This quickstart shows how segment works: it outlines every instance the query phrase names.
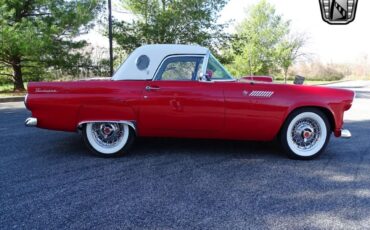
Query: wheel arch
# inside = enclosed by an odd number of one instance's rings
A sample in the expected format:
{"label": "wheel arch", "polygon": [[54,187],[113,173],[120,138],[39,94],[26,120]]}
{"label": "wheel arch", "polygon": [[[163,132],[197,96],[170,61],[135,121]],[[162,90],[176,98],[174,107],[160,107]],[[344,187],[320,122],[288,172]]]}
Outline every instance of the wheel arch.
{"label": "wheel arch", "polygon": [[313,106],[309,105],[311,106],[298,106],[289,110],[289,111],[284,118],[284,119],[280,127],[278,134],[280,134],[283,127],[285,123],[291,114],[299,110],[306,109],[316,109],[324,113],[328,120],[330,125],[330,131],[334,131],[336,126],[336,124],[335,117],[333,113],[329,108],[322,106]]}
{"label": "wheel arch", "polygon": [[110,123],[119,123],[126,124],[131,128],[132,128],[136,135],[137,130],[136,126],[136,122],[134,121],[115,120],[114,120],[86,120],[79,122],[77,125],[77,129],[79,129],[79,130],[83,128],[83,126],[89,123],[103,122]]}
{"label": "wheel arch", "polygon": [[[310,160],[315,158],[322,154],[326,147],[330,139],[331,134],[333,130],[333,124],[335,124],[334,117],[329,108],[318,106],[301,106],[293,109],[288,113],[281,127],[277,136],[278,141],[280,141],[282,148],[289,157],[289,158],[301,160]],[[293,133],[294,127],[296,123],[291,122],[297,122],[301,119],[307,117],[314,119],[318,119],[318,117],[324,116],[327,118],[325,119],[316,120],[317,123],[322,123],[318,126],[320,126],[325,129],[325,133],[324,138],[316,137],[317,138],[315,143],[306,149],[305,145],[301,148],[291,135],[297,135]]]}
{"label": "wheel arch", "polygon": [[136,118],[137,118],[135,110],[129,106],[120,107],[113,105],[107,106],[103,106],[81,105],[78,112],[78,116],[75,128],[78,130],[88,123],[101,122],[114,123],[118,123],[127,124],[134,132],[137,136],[137,123]]}

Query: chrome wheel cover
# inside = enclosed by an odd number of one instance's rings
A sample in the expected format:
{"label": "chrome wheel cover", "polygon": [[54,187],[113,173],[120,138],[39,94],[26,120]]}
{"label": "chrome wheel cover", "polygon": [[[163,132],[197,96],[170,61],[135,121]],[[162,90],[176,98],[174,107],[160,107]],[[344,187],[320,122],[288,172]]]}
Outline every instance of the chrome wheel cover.
{"label": "chrome wheel cover", "polygon": [[327,137],[328,131],[325,123],[322,117],[315,113],[311,112],[303,112],[292,119],[288,127],[286,135],[288,145],[292,152],[297,155],[301,157],[309,157],[313,156],[319,152],[325,145]]}
{"label": "chrome wheel cover", "polygon": [[102,154],[114,154],[122,150],[127,143],[129,136],[129,127],[126,123],[103,122],[93,122],[91,123],[87,123],[85,129],[86,127],[86,136],[89,143],[93,149]]}
{"label": "chrome wheel cover", "polygon": [[303,150],[308,150],[314,147],[317,142],[321,137],[321,130],[320,126],[316,120],[309,118],[305,118],[301,119],[294,125],[291,133],[293,142],[295,143],[297,147]]}
{"label": "chrome wheel cover", "polygon": [[107,147],[109,148],[117,146],[118,143],[122,140],[124,132],[123,124],[115,123],[95,123],[92,125],[92,129],[91,131],[96,142],[98,144],[102,147]]}

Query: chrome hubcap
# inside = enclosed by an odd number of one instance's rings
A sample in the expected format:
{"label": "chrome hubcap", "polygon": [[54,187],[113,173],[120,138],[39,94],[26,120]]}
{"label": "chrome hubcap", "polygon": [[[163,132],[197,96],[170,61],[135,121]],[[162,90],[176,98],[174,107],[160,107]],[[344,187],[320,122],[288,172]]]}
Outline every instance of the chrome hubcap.
{"label": "chrome hubcap", "polygon": [[98,144],[103,147],[113,147],[115,146],[122,140],[124,132],[123,124],[115,123],[94,123],[92,126],[92,131],[91,131],[96,142]]}
{"label": "chrome hubcap", "polygon": [[307,118],[305,118],[298,121],[297,121],[292,130],[292,139],[295,145],[299,148],[303,150],[309,150],[314,147],[316,143],[320,140],[321,134],[321,130],[319,125],[318,122],[313,119]]}

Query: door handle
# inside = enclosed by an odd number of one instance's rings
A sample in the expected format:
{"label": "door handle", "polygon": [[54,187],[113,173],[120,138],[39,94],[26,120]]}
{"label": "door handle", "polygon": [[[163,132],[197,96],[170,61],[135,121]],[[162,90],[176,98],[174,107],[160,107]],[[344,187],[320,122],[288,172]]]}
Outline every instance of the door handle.
{"label": "door handle", "polygon": [[160,87],[156,86],[146,86],[145,89],[147,91],[155,91],[160,89]]}

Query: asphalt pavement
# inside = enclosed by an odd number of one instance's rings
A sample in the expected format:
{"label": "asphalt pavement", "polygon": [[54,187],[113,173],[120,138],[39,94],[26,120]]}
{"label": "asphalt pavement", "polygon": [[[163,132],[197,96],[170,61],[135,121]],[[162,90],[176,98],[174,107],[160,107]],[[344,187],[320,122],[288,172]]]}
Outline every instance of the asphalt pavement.
{"label": "asphalt pavement", "polygon": [[21,103],[0,103],[0,229],[370,229],[370,82],[352,82],[332,87],[350,88],[358,92],[352,110],[345,115],[345,127],[351,130],[353,137],[349,140],[332,138],[327,150],[319,159],[311,161],[296,161],[287,159],[280,151],[276,143],[243,142],[237,141],[168,139],[152,138],[138,139],[130,153],[122,158],[104,159],[90,155],[79,134],[52,131],[24,127],[24,120],[30,114]]}

